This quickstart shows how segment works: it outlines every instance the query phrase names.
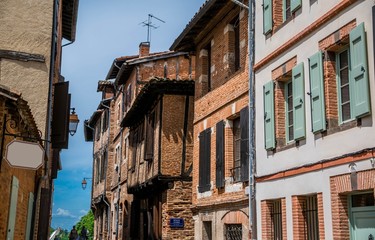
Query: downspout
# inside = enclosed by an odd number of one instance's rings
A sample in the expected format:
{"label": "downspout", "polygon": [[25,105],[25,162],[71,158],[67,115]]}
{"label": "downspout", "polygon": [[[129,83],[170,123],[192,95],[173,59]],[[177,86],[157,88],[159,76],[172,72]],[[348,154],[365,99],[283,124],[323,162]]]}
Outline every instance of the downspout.
{"label": "downspout", "polygon": [[248,25],[248,40],[249,62],[249,126],[249,144],[250,142],[249,151],[250,154],[249,159],[249,172],[250,176],[249,181],[250,190],[249,205],[249,221],[251,232],[251,239],[257,239],[257,233],[256,210],[256,185],[255,181],[256,167],[255,132],[255,90],[254,65],[255,43],[254,37],[255,23],[255,0],[249,0]]}
{"label": "downspout", "polygon": [[[45,147],[44,149],[50,153],[50,136],[52,113],[52,98],[54,73],[55,59],[55,55],[56,51],[55,47],[57,35],[56,29],[57,23],[57,8],[59,0],[55,0],[53,3],[52,27],[51,36],[51,42],[50,61],[49,84],[48,93],[47,110],[45,136],[44,138],[48,140],[45,143]],[[35,194],[36,196],[34,201],[35,201],[34,205],[32,221],[33,221],[32,227],[31,234],[32,239],[34,239],[36,229],[37,233],[37,238],[41,238],[39,231],[39,225],[37,229],[35,224],[40,222],[35,219],[40,217],[40,213],[39,209],[41,209],[40,204],[38,210],[36,208],[38,202],[41,203],[40,199],[38,200],[41,196],[41,194],[38,194],[42,186],[42,180],[50,180],[51,182],[49,185],[50,189],[52,186],[52,179],[48,179],[48,160],[44,162],[44,176],[40,177],[37,184],[37,188]],[[49,210],[51,209],[51,206],[48,206]],[[51,157],[48,153],[48,158]],[[48,196],[51,198],[53,196]],[[39,214],[35,213],[39,212]],[[47,222],[49,223],[49,219]]]}
{"label": "downspout", "polygon": [[255,24],[254,26],[255,12],[255,0],[248,0],[248,6],[237,0],[230,0],[240,6],[248,10],[248,60],[249,77],[248,81],[249,87],[249,148],[249,228],[251,235],[251,239],[257,239],[256,209],[255,194],[255,179],[256,167],[255,144],[255,100],[254,83],[255,85],[254,76],[254,45],[255,47],[254,38],[254,32]]}

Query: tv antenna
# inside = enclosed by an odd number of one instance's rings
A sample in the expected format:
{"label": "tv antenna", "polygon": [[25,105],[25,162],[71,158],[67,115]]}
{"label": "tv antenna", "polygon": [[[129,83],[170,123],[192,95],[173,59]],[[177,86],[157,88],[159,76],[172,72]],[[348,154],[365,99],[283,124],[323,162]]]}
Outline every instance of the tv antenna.
{"label": "tv antenna", "polygon": [[159,26],[154,25],[152,22],[152,20],[153,18],[163,23],[165,23],[165,21],[151,14],[148,14],[148,20],[146,20],[142,22],[143,26],[147,26],[147,42],[151,43],[151,32],[152,28],[155,29],[157,29]]}

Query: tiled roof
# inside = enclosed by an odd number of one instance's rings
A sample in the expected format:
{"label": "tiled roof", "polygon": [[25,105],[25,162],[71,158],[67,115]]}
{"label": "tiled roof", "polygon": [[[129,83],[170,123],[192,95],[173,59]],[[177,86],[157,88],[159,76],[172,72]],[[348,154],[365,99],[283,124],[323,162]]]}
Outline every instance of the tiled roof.
{"label": "tiled roof", "polygon": [[34,118],[30,108],[27,101],[25,100],[21,97],[21,93],[15,90],[13,90],[3,85],[0,85],[0,95],[9,100],[15,103],[19,113],[20,114],[22,119],[28,127],[28,128],[30,132],[33,137],[39,138],[41,137]]}
{"label": "tiled roof", "polygon": [[98,81],[97,93],[98,92],[103,91],[105,87],[113,87],[113,83],[114,85],[113,81],[107,80],[102,80]]}
{"label": "tiled roof", "polygon": [[206,28],[208,24],[219,12],[222,9],[228,4],[236,5],[232,1],[228,0],[206,0],[204,4],[200,8],[187,25],[180,35],[176,38],[174,42],[170,48],[170,50],[179,51],[190,51],[195,50],[195,39],[198,34],[202,32],[202,30]]}

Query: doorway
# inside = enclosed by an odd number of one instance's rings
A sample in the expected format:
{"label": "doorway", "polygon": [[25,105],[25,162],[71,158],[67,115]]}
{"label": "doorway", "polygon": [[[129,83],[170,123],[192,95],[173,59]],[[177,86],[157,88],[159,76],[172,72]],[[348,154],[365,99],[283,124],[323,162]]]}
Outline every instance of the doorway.
{"label": "doorway", "polygon": [[354,194],[349,197],[350,221],[350,238],[353,240],[375,240],[375,215],[374,192],[365,192],[367,193]]}

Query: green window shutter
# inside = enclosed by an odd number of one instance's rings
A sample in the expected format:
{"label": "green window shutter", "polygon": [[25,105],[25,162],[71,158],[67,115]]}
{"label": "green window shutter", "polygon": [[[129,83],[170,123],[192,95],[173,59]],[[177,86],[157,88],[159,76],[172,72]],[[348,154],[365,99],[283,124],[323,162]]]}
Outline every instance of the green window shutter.
{"label": "green window shutter", "polygon": [[290,9],[291,7],[291,12],[294,12],[295,11],[302,6],[302,1],[300,0],[291,0],[291,4]]}
{"label": "green window shutter", "polygon": [[273,81],[269,82],[263,86],[264,94],[264,126],[265,148],[266,150],[270,150],[275,148],[275,135],[274,114],[274,85]]}
{"label": "green window shutter", "polygon": [[26,227],[25,240],[27,240],[31,239],[30,236],[31,232],[32,216],[34,201],[34,195],[31,191],[29,194],[28,208],[27,219]]}
{"label": "green window shutter", "polygon": [[366,114],[370,113],[370,101],[369,90],[368,75],[367,56],[366,37],[364,27],[364,23],[362,23],[350,32],[350,83],[351,102],[353,113],[355,117],[360,117]]}
{"label": "green window shutter", "polygon": [[310,84],[311,110],[312,132],[314,133],[326,130],[325,106],[323,77],[322,52],[320,51],[309,58],[309,64]]}
{"label": "green window shutter", "polygon": [[272,29],[273,22],[272,15],[272,0],[264,0],[263,3],[263,20],[264,34],[268,34]]}
{"label": "green window shutter", "polygon": [[304,100],[305,102],[304,95],[304,74],[303,63],[300,63],[292,69],[292,73],[293,95],[293,110],[294,132],[294,139],[297,140],[305,137],[305,105]]}
{"label": "green window shutter", "polygon": [[19,185],[19,181],[14,175],[13,178],[11,188],[11,193],[9,205],[8,228],[7,226],[7,240],[13,240],[14,238],[14,232],[15,224],[17,209],[18,193]]}

